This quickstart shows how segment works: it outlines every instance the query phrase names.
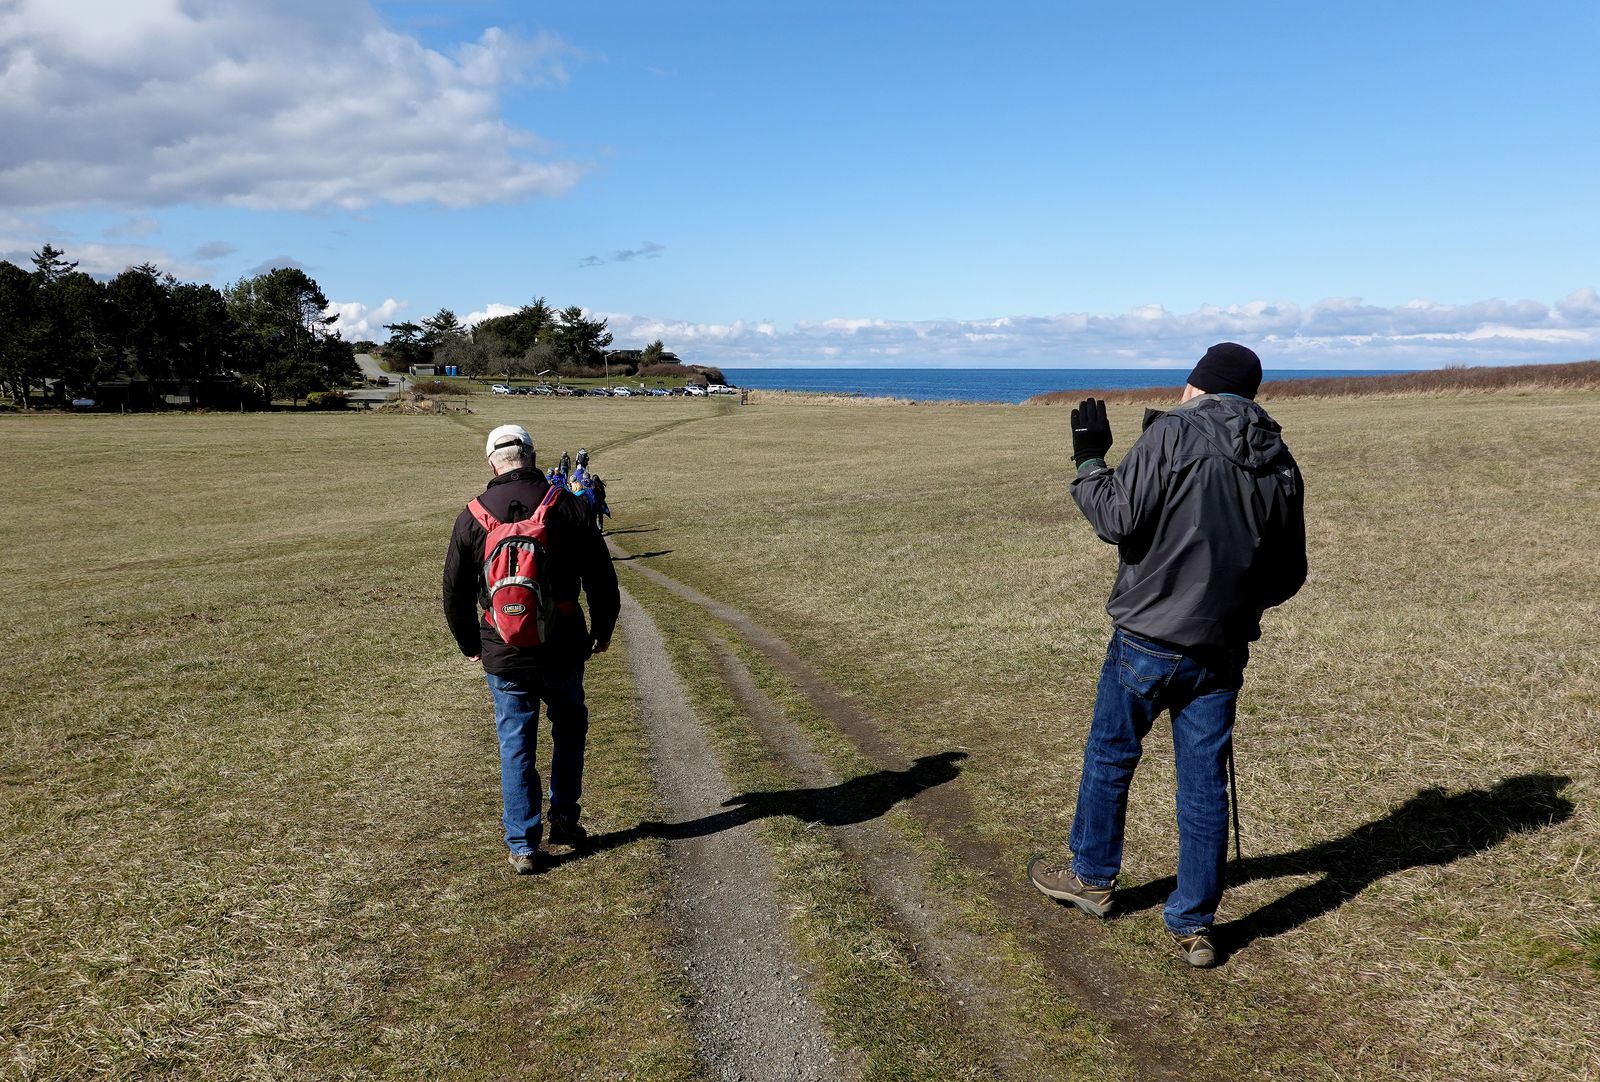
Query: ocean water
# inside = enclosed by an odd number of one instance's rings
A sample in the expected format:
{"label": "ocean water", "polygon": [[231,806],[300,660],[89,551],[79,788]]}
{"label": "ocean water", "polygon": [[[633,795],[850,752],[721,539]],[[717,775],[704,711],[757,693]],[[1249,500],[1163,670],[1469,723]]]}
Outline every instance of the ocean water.
{"label": "ocean water", "polygon": [[[956,369],[905,368],[724,368],[723,373],[732,384],[748,388],[912,399],[922,401],[952,400],[957,401],[1019,402],[1038,394],[1056,390],[1125,389],[1184,386],[1190,369]],[[1266,371],[1265,380],[1384,373],[1320,370]]]}

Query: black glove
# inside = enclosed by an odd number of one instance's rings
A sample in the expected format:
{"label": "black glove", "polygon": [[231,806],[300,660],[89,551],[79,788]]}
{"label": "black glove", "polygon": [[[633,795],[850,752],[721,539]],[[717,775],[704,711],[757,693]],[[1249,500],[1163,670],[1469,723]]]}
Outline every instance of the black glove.
{"label": "black glove", "polygon": [[1071,410],[1071,423],[1073,443],[1073,459],[1077,466],[1094,459],[1104,459],[1113,443],[1113,438],[1104,402],[1089,398],[1082,401],[1077,409]]}

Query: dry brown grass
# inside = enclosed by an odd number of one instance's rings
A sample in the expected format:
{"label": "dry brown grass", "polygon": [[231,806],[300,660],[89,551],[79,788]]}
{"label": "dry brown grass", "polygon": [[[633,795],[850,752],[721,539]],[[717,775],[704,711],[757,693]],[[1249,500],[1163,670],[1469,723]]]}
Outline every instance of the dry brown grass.
{"label": "dry brown grass", "polygon": [[[1592,866],[1600,846],[1600,506],[1600,394],[1577,392],[1364,400],[1358,412],[1345,401],[1292,400],[1273,407],[1308,475],[1312,579],[1300,597],[1270,618],[1250,671],[1238,734],[1246,852],[1259,878],[1230,892],[1223,918],[1244,919],[1302,887],[1312,888],[1255,918],[1269,930],[1212,977],[1178,971],[1151,908],[1106,926],[1105,935],[1153,994],[1152,1019],[1211,1041],[1218,1062],[1247,1061],[1280,1077],[1585,1078],[1600,1072],[1594,980],[1600,971],[1600,894]],[[1064,843],[1096,673],[1109,629],[1102,608],[1116,560],[1070,505],[1068,437],[1060,413],[1000,406],[873,408],[776,400],[634,445],[611,460],[649,488],[632,499],[618,524],[654,529],[636,545],[667,552],[654,565],[758,616],[803,651],[917,750],[969,749],[963,777],[979,808],[976,830],[1016,856]],[[1125,881],[1132,888],[1167,876],[1174,864],[1170,742],[1157,735],[1134,790]],[[1137,408],[1112,409],[1121,453],[1139,429]],[[659,468],[663,462],[718,463],[712,491],[694,471]]]}
{"label": "dry brown grass", "polygon": [[[1507,366],[1454,366],[1441,369],[1388,374],[1276,380],[1263,384],[1258,399],[1264,402],[1296,398],[1340,398],[1356,396],[1430,396],[1513,392],[1526,393],[1581,390],[1600,390],[1600,359],[1562,364]],[[1092,396],[1115,402],[1152,404],[1176,400],[1182,385],[1172,388],[1158,388],[1056,391],[1031,397],[1024,405],[1075,405],[1081,397]]]}
{"label": "dry brown grass", "polygon": [[[7,514],[0,524],[0,566],[10,587],[0,629],[6,672],[0,735],[0,1077],[33,1079],[170,1076],[192,1078],[689,1076],[695,1071],[680,985],[659,912],[662,851],[646,843],[530,880],[511,877],[500,840],[497,759],[487,693],[476,670],[456,656],[438,614],[438,569],[451,520],[482,477],[481,437],[499,416],[473,428],[438,418],[355,416],[10,417],[0,427]],[[590,670],[595,717],[586,803],[597,829],[624,827],[655,814],[623,658],[608,658]],[[598,433],[580,407],[536,419],[508,405],[506,420],[528,420],[542,446],[601,446],[629,432]],[[620,423],[662,424],[656,410]]]}
{"label": "dry brown grass", "polygon": [[[1015,858],[1063,843],[1106,622],[1101,608],[1115,561],[1070,504],[1068,438],[1061,412],[1000,406],[860,406],[763,397],[760,409],[676,400],[620,410],[612,401],[518,399],[467,419],[384,415],[0,418],[8,515],[0,525],[0,569],[12,587],[0,624],[7,665],[0,750],[0,1063],[14,1076],[512,1076],[521,1049],[532,1074],[663,1077],[694,1069],[656,905],[660,852],[634,845],[524,884],[500,874],[493,742],[482,682],[453,658],[436,613],[437,564],[449,522],[480,477],[481,434],[502,421],[526,422],[545,456],[582,444],[595,450],[628,542],[664,569],[772,625],[917,752],[963,748],[977,835]],[[1238,920],[1335,874],[1332,906],[1292,904],[1285,923],[1209,976],[1179,970],[1150,908],[1104,926],[1102,935],[1149,993],[1151,1023],[1192,1035],[1214,1060],[1283,1078],[1585,1078],[1600,1073],[1595,979],[1600,970],[1600,557],[1600,393],[1289,401],[1273,407],[1308,475],[1313,576],[1304,594],[1272,617],[1249,674],[1239,733],[1247,863],[1260,877],[1229,892],[1223,916]],[[590,809],[602,830],[649,816],[642,758],[620,664],[597,664]],[[1171,747],[1158,734],[1133,792],[1126,882],[1135,890],[1171,872]],[[1120,455],[1137,430],[1138,408],[1113,408]],[[871,916],[838,925],[870,952]],[[827,868],[797,844],[795,873]]]}

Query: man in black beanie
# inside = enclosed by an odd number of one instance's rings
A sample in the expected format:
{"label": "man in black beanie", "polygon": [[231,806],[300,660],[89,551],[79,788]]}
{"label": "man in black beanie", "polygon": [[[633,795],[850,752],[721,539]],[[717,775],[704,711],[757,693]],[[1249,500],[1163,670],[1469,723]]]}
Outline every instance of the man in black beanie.
{"label": "man in black beanie", "polygon": [[1254,400],[1263,374],[1256,353],[1234,342],[1209,348],[1190,374],[1180,405],[1166,412],[1146,410],[1143,432],[1115,469],[1104,461],[1113,441],[1104,403],[1087,398],[1071,414],[1074,462],[1073,498],[1102,540],[1118,546],[1120,565],[1106,609],[1115,625],[1100,678],[1069,842],[1071,861],[1053,865],[1041,856],[1029,863],[1029,878],[1041,892],[1103,918],[1112,910],[1114,881],[1121,868],[1128,786],[1141,757],[1143,740],[1160,712],[1171,714],[1177,778],[1178,875],[1162,916],[1187,963],[1205,968],[1218,960],[1211,928],[1223,890],[1228,831],[1228,783],[1235,709],[1251,642],[1259,638],[1261,615],[1296,594],[1306,575],[1302,477],[1277,425]]}

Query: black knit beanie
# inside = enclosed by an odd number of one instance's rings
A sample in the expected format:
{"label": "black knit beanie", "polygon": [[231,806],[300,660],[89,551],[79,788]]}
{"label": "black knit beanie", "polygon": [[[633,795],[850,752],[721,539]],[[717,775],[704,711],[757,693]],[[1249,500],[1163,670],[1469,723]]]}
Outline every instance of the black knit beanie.
{"label": "black knit beanie", "polygon": [[1189,384],[1206,393],[1228,393],[1251,399],[1255,398],[1262,380],[1262,368],[1258,356],[1251,349],[1235,343],[1225,342],[1210,347],[1187,378]]}

